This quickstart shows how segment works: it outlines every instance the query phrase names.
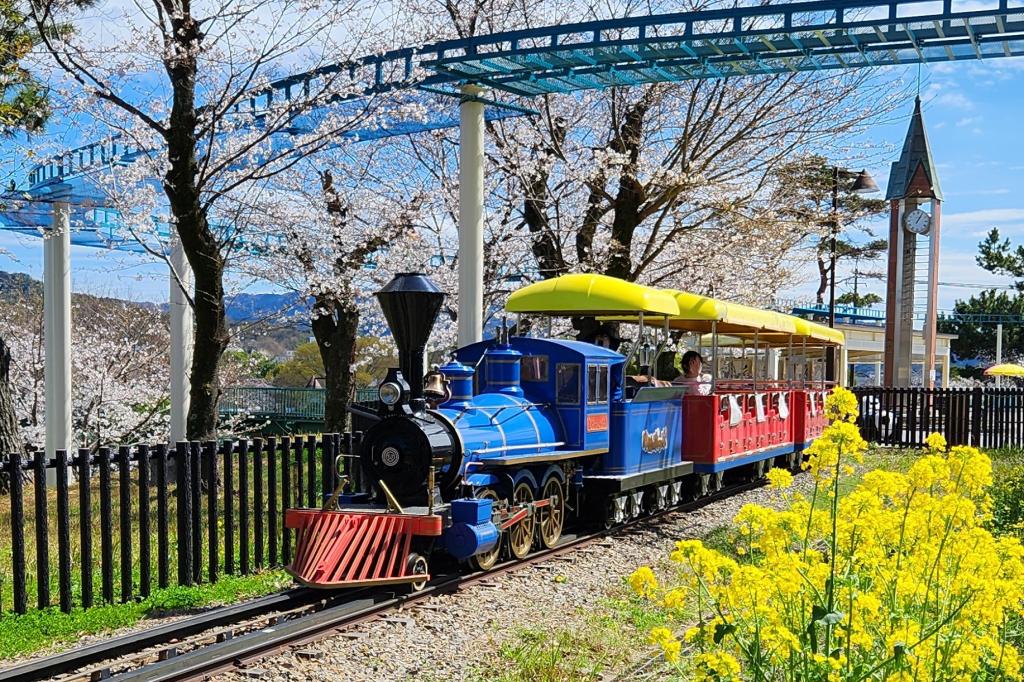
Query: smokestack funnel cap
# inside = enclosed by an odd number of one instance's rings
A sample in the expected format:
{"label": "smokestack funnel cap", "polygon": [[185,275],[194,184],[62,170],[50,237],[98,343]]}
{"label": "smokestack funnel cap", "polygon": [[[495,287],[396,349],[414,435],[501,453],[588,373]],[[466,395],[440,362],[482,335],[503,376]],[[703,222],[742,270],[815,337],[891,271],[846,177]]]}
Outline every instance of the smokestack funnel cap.
{"label": "smokestack funnel cap", "polygon": [[445,297],[444,293],[424,273],[399,273],[376,294],[379,303],[398,348],[401,368],[410,385],[412,398],[422,398],[423,352]]}

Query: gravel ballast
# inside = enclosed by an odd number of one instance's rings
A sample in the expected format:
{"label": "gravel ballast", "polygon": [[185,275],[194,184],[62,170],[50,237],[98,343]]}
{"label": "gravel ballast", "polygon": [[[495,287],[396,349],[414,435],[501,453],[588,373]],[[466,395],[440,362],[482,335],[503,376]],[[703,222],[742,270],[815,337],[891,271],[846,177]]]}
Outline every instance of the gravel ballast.
{"label": "gravel ballast", "polygon": [[[614,592],[620,592],[623,578],[642,565],[653,565],[665,559],[675,540],[702,537],[716,528],[729,524],[743,504],[752,503],[779,506],[780,492],[764,487],[750,490],[690,512],[681,512],[633,527],[581,550],[511,572],[496,575],[481,584],[468,585],[457,593],[435,597],[404,610],[286,654],[261,661],[248,670],[226,674],[213,678],[221,682],[239,682],[256,678],[273,681],[322,680],[356,682],[390,680],[456,681],[480,677],[481,666],[487,670],[487,663],[499,664],[494,653],[522,628],[564,630],[583,627],[587,616]],[[796,488],[806,487],[809,477],[796,478]]]}

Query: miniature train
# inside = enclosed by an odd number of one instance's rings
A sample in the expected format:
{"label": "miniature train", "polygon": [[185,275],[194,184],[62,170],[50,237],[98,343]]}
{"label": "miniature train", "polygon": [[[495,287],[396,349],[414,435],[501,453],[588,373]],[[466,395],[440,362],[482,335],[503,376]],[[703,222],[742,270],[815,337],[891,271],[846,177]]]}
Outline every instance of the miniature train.
{"label": "miniature train", "polygon": [[[798,467],[804,447],[825,427],[823,404],[828,387],[822,382],[811,385],[806,376],[758,380],[758,349],[785,347],[807,359],[809,349],[842,345],[842,333],[800,319],[681,292],[659,290],[597,275],[569,275],[531,285],[511,295],[508,312],[552,316],[584,315],[638,326],[637,341],[629,356],[582,341],[510,335],[503,325],[496,337],[458,349],[452,361],[424,375],[424,348],[445,295],[423,274],[399,274],[377,296],[399,349],[399,368],[391,369],[379,387],[379,407],[358,448],[364,491],[337,490],[322,509],[289,509],[285,525],[298,531],[295,555],[288,569],[299,583],[324,589],[400,582],[420,590],[429,578],[431,556],[440,552],[483,571],[495,565],[503,553],[522,559],[537,546],[555,547],[567,525],[597,521],[612,525],[720,490],[727,473],[758,479],[772,466]],[[657,354],[647,343],[681,330],[711,335],[715,355],[730,341],[755,348],[755,372],[749,380],[717,383],[707,395],[688,394],[686,387],[639,384],[625,373],[635,356],[644,373]]]}

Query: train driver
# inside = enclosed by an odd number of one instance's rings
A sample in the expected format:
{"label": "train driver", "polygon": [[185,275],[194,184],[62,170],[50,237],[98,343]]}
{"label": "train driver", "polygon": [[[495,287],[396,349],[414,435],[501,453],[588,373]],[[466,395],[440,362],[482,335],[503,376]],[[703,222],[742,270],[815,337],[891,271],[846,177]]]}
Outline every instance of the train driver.
{"label": "train driver", "polygon": [[681,360],[682,373],[672,381],[673,385],[688,387],[687,393],[693,395],[709,395],[711,391],[711,385],[701,373],[703,360],[698,352],[690,350],[684,353]]}

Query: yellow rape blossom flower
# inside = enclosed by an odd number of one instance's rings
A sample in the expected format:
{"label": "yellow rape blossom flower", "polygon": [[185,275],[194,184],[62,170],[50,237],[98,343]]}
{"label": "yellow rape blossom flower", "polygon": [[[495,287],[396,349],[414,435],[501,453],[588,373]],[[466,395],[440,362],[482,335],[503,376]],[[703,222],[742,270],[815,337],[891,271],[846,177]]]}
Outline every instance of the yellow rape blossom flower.
{"label": "yellow rape blossom flower", "polygon": [[675,637],[671,630],[665,627],[656,627],[651,630],[649,634],[648,641],[653,644],[657,645],[662,651],[667,661],[673,664],[677,663],[679,659],[681,648],[681,644]]}
{"label": "yellow rape blossom flower", "polygon": [[657,580],[651,568],[643,566],[633,572],[628,579],[630,585],[636,594],[645,597],[653,595],[658,586]]}
{"label": "yellow rape blossom flower", "polygon": [[[871,680],[962,680],[970,682],[1022,679],[1022,658],[1006,625],[1024,619],[1024,547],[1015,536],[994,537],[985,525],[991,505],[987,489],[992,482],[992,461],[975,447],[948,447],[940,435],[930,435],[924,452],[906,472],[872,471],[843,487],[839,486],[866,447],[853,422],[857,402],[837,390],[828,407],[834,420],[808,450],[807,466],[816,485],[810,499],[797,494],[785,498],[788,507],[778,510],[748,503],[736,514],[733,545],[747,555],[742,564],[696,540],[678,541],[670,553],[674,574],[666,585],[660,586],[649,568],[638,569],[629,580],[634,589],[664,607],[669,618],[693,618],[682,639],[692,656],[692,679],[708,682],[743,679],[848,681],[871,669]],[[680,659],[683,645],[669,627],[652,629],[650,637],[671,664]],[[788,487],[792,478],[780,469],[770,477],[773,487]]]}
{"label": "yellow rape blossom flower", "polygon": [[927,448],[934,454],[940,454],[946,452],[947,448],[947,442],[943,435],[939,433],[931,433],[926,439],[925,443]]}
{"label": "yellow rape blossom flower", "polygon": [[697,657],[695,669],[697,682],[728,682],[739,679],[741,668],[737,659],[729,653],[719,652],[703,653]]}
{"label": "yellow rape blossom flower", "polygon": [[781,468],[772,468],[767,475],[768,482],[771,487],[777,489],[783,489],[791,487],[793,480],[793,476],[788,470]]}

